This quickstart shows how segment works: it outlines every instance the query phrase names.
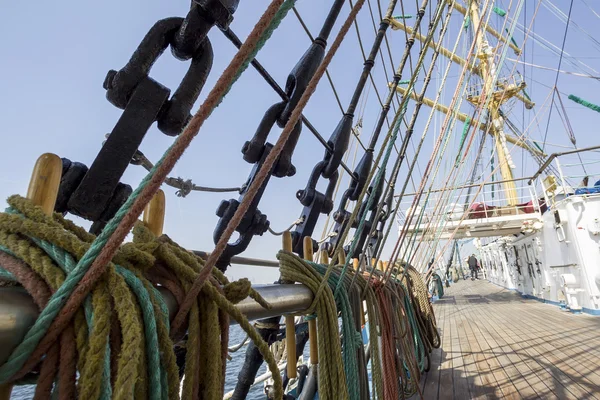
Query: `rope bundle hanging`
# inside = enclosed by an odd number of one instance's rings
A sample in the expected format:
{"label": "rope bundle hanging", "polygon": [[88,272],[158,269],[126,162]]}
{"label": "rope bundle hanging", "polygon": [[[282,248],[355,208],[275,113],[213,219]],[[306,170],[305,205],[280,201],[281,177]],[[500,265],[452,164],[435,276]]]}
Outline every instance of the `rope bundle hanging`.
{"label": "rope bundle hanging", "polygon": [[[60,399],[85,398],[124,398],[179,399],[179,377],[173,343],[181,340],[184,332],[169,332],[169,311],[155,285],[160,284],[173,293],[177,303],[181,303],[203,265],[202,259],[181,248],[164,235],[157,239],[141,222],[135,226],[133,242],[122,245],[83,303],[74,313],[74,317],[62,330],[48,329],[53,318],[63,311],[74,277],[78,272],[75,265],[96,238],[57,214],[48,217],[28,200],[17,195],[7,199],[11,208],[0,216],[0,264],[4,272],[1,277],[20,283],[33,298],[40,309],[40,316],[5,364],[0,367],[0,383],[13,382],[23,378],[41,362],[35,398],[46,398],[57,394]],[[193,399],[222,399],[228,339],[229,317],[235,319],[259,348],[275,378],[275,394],[282,394],[281,382],[275,361],[266,344],[233,304],[249,296],[265,307],[270,307],[251,287],[247,278],[231,283],[215,268],[204,286],[190,314],[187,329],[185,376],[183,383],[183,397]]]}
{"label": "rope bundle hanging", "polygon": [[[319,398],[324,400],[337,399],[343,400],[349,398],[346,376],[343,368],[342,351],[339,339],[340,335],[338,326],[336,306],[332,290],[326,285],[320,296],[315,297],[313,304],[306,313],[310,314],[316,311],[318,316],[317,325],[319,341],[318,345],[319,361],[319,373],[318,386]],[[281,279],[305,284],[315,294],[324,278],[306,262],[293,254],[288,252],[280,251],[277,256],[280,262]]]}
{"label": "rope bundle hanging", "polygon": [[429,301],[428,290],[419,272],[413,267],[404,263],[401,268],[406,270],[406,274],[403,274],[402,282],[408,289],[411,301],[414,305],[417,320],[424,335],[424,340],[428,347],[428,354],[434,348],[439,348],[441,344],[439,333],[436,323],[433,307]]}
{"label": "rope bundle hanging", "polygon": [[[357,291],[364,297],[357,297],[366,303],[368,319],[370,357],[374,395],[377,399],[398,398],[407,398],[419,391],[418,383],[422,372],[428,369],[428,359],[431,349],[439,346],[439,340],[426,290],[423,297],[424,282],[416,270],[411,269],[407,280],[403,283],[394,278],[383,280],[380,272],[364,275],[353,270],[348,270],[342,274],[344,264],[330,268],[326,265],[303,260],[290,252],[282,251],[278,254],[282,279],[305,284],[316,296],[308,312],[316,311],[318,328],[319,364],[319,398],[369,398],[362,385],[363,374],[366,370],[368,359],[360,357],[360,353],[364,354],[364,347],[360,339],[360,330],[355,321],[360,318],[361,308],[353,306],[353,298]],[[338,312],[341,319],[341,341],[337,322]],[[336,387],[334,382],[343,378],[346,384]],[[339,287],[338,296],[334,298],[333,291]],[[320,285],[327,276],[328,285]],[[341,387],[349,389],[343,393],[338,392]],[[340,285],[339,279],[343,274],[343,280]]]}

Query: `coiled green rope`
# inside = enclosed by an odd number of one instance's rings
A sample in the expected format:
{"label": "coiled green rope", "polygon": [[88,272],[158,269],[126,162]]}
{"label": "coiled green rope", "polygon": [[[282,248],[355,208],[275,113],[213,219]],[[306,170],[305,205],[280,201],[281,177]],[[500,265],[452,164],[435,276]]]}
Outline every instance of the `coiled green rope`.
{"label": "coiled green rope", "polygon": [[[81,398],[124,398],[179,399],[179,376],[169,332],[168,310],[161,296],[148,278],[157,266],[156,261],[167,271],[172,271],[178,285],[191,284],[202,267],[202,260],[177,246],[166,237],[156,238],[140,223],[134,230],[134,242],[123,245],[113,260],[119,264],[111,264],[89,297],[75,315],[74,323],[77,338],[79,379],[79,394]],[[55,290],[46,307],[26,337],[39,335],[35,325],[49,324],[48,309],[52,309],[52,303],[62,301],[57,295],[75,272],[77,259],[83,254],[95,238],[56,215],[49,217],[21,196],[12,196],[9,200],[12,212],[0,214],[0,251],[7,251],[26,263]],[[269,306],[251,287],[248,279],[231,283],[215,269],[212,284],[205,285],[201,307],[211,307],[220,315],[231,315],[257,344],[272,371],[278,370],[267,346],[233,304],[250,295],[265,307]],[[211,374],[204,376],[193,370],[186,378],[191,388],[203,399],[222,398],[224,379],[223,362],[214,362],[220,356],[214,349],[200,346],[194,355],[203,357],[203,369]],[[13,381],[28,372],[40,359],[31,358],[37,348],[24,340],[0,369],[3,383]],[[197,318],[197,332],[190,327],[190,336],[198,338],[198,332],[202,329],[204,341],[210,337],[219,344],[221,333]],[[110,322],[113,317],[119,322],[122,341],[118,348],[113,348],[109,341]],[[275,386],[281,394],[281,379],[276,371]],[[3,277],[8,277],[14,282],[16,277],[0,268]],[[110,361],[114,356],[116,369],[112,371]]]}

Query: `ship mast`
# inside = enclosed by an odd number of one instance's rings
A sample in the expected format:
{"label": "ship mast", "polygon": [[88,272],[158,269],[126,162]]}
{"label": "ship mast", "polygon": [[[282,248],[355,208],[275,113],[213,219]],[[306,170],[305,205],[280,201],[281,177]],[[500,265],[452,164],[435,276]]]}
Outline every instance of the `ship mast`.
{"label": "ship mast", "polygon": [[[487,39],[487,32],[514,50],[519,55],[521,51],[516,45],[486,24],[478,29],[481,20],[479,0],[470,0],[468,8],[461,5],[455,0],[445,0],[462,14],[471,16],[471,25],[476,31],[476,56],[479,61],[478,65],[472,65],[448,49],[440,46],[439,53],[458,65],[465,66],[472,73],[480,77],[483,83],[483,89],[476,93],[472,93],[465,98],[476,107],[484,106],[488,113],[488,123],[477,123],[469,119],[467,115],[462,113],[455,113],[455,117],[459,120],[473,125],[494,137],[497,156],[507,201],[510,206],[518,203],[518,198],[512,170],[514,166],[506,143],[508,142],[524,149],[536,157],[545,156],[543,152],[530,145],[522,138],[504,134],[504,120],[500,108],[504,103],[513,98],[523,102],[526,109],[531,109],[536,105],[530,99],[521,93],[526,86],[525,82],[512,80],[496,80],[497,67],[493,58],[493,50]],[[431,99],[423,98],[422,103],[444,113],[451,112],[447,106],[438,104]],[[391,26],[393,30],[402,30],[409,34],[413,34],[412,29],[402,22],[392,19]],[[407,95],[416,100],[416,94],[408,93],[406,89],[399,86],[395,89],[403,96]],[[420,41],[424,41],[424,37],[417,32],[414,38]],[[430,41],[429,46],[433,48],[438,47],[434,41]]]}
{"label": "ship mast", "polygon": [[[488,112],[490,132],[495,140],[495,146],[506,198],[509,205],[515,205],[519,202],[512,171],[515,167],[510,156],[506,142],[506,137],[503,130],[504,126],[504,119],[500,111],[500,106],[513,97],[525,86],[510,84],[496,91],[496,84],[497,66],[494,61],[493,52],[487,39],[486,29],[477,29],[481,22],[479,0],[471,0],[469,4],[469,11],[475,35],[477,50],[476,56],[480,61],[478,66],[483,83],[483,91],[486,95],[467,95],[467,100],[476,106],[485,106]],[[483,104],[490,93],[492,94],[487,105]]]}

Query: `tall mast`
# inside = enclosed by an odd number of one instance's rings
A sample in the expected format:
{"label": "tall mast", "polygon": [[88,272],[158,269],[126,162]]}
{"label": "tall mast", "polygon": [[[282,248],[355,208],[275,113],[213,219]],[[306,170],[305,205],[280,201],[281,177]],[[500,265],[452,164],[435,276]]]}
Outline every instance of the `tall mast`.
{"label": "tall mast", "polygon": [[[485,28],[478,28],[481,22],[479,0],[471,0],[469,10],[473,28],[476,32],[477,57],[480,61],[478,66],[483,83],[483,93],[492,94],[487,107],[490,132],[495,140],[495,147],[506,196],[509,206],[518,204],[518,198],[512,170],[515,167],[509,154],[503,129],[504,125],[504,119],[500,112],[500,106],[522,89],[524,85],[509,84],[500,90],[496,90],[496,81],[497,67],[493,58],[493,52],[488,42]],[[466,99],[476,106],[486,101],[486,96],[477,95],[469,95]]]}

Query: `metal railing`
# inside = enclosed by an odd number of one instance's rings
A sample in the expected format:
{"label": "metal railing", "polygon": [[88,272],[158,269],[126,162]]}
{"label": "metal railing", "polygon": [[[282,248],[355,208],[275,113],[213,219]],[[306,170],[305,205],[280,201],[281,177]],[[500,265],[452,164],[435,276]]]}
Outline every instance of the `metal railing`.
{"label": "metal railing", "polygon": [[[7,287],[2,289],[0,297],[0,344],[0,365],[6,361],[16,346],[20,343],[39,315],[39,310],[25,289],[18,287]],[[270,285],[258,285],[252,287],[273,307],[267,311],[251,298],[246,298],[235,306],[249,319],[253,320],[306,311],[312,303],[314,298],[313,294],[308,287],[298,284],[274,284]],[[177,303],[173,295],[163,287],[158,287],[169,310],[170,317],[174,317],[177,310]],[[232,324],[237,323],[231,319]]]}
{"label": "metal railing", "polygon": [[[480,220],[484,222],[491,218],[511,216],[515,215],[539,213],[544,204],[537,195],[536,191],[524,183],[531,178],[521,178],[512,180],[517,186],[518,204],[508,205],[506,200],[508,196],[504,196],[506,192],[502,184],[508,181],[498,181],[479,184],[465,185],[433,190],[422,195],[421,200],[426,205],[417,205],[414,216],[410,222],[410,226],[418,223],[425,224],[432,222],[438,224],[447,221],[472,220]],[[411,209],[415,193],[410,193],[405,195],[400,207],[398,223],[404,224]]]}
{"label": "metal railing", "polygon": [[[589,154],[595,153],[600,149],[600,145],[578,149],[554,153],[548,157],[528,182],[528,184],[533,186],[548,199],[548,206],[554,206],[554,203],[572,195],[584,195],[595,194],[596,191],[600,192],[600,157],[596,157],[588,159],[582,158],[582,154],[588,153]],[[587,170],[592,166],[594,173]]]}

